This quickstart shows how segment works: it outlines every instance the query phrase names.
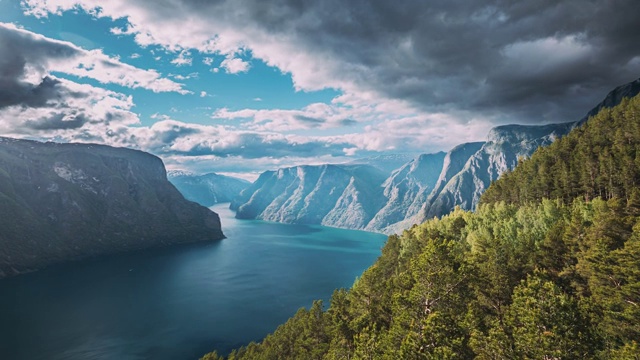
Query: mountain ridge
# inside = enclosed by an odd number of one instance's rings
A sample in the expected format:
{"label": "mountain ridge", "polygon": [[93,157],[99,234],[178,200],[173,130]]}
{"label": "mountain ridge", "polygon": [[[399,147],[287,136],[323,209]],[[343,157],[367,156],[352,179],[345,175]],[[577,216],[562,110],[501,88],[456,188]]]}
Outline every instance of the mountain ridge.
{"label": "mountain ridge", "polygon": [[[604,99],[587,113],[587,118],[578,121],[539,125],[527,125],[513,124],[496,126],[490,130],[485,141],[459,144],[444,155],[440,168],[433,166],[418,179],[408,169],[422,157],[437,156],[433,154],[421,154],[391,172],[388,165],[402,157],[389,157],[384,165],[377,168],[382,171],[389,170],[387,179],[379,184],[368,183],[373,187],[365,189],[361,186],[358,192],[366,192],[376,199],[369,208],[354,196],[342,198],[339,208],[342,212],[334,212],[331,217],[320,222],[323,225],[365,230],[390,234],[399,232],[433,217],[440,217],[449,213],[456,207],[468,210],[475,210],[482,194],[492,182],[515,167],[520,159],[529,157],[539,148],[549,145],[583,123],[591,115],[600,110],[618,104],[622,98],[636,95],[640,90],[640,78],[630,83],[620,86],[608,93]],[[289,218],[265,217],[260,216],[260,211],[252,213],[250,202],[242,206],[241,218],[260,218],[275,221],[289,222]],[[340,216],[349,217],[348,208],[360,213],[358,221],[341,221]],[[360,161],[367,166],[375,166],[375,157]],[[259,190],[254,182],[253,192],[261,194],[264,200],[265,193]],[[234,209],[241,208],[242,199],[236,198]],[[365,225],[363,221],[371,215],[363,215],[374,213]],[[438,173],[436,183],[432,184],[434,175]],[[402,196],[413,197],[412,202]],[[271,197],[281,196],[287,197],[281,193]],[[400,178],[402,174],[406,175],[404,179]],[[282,197],[279,201],[285,201]]]}

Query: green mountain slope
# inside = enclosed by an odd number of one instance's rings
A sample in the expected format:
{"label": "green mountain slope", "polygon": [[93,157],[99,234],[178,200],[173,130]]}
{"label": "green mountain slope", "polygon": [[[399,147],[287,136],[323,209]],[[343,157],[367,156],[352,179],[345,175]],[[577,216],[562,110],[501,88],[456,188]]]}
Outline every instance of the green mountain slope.
{"label": "green mountain slope", "polygon": [[[640,169],[638,147],[640,119],[640,97],[636,97],[598,115],[568,136],[537,152],[492,186],[475,213],[458,210],[442,218],[429,221],[388,239],[381,256],[348,290],[336,290],[326,312],[318,301],[309,310],[303,309],[259,344],[251,344],[230,354],[230,359],[638,359],[640,332],[640,213],[636,188]],[[219,359],[218,354],[210,353],[203,359]]]}
{"label": "green mountain slope", "polygon": [[492,184],[482,197],[481,203],[493,203],[501,201],[517,204],[538,201],[543,198],[562,199],[566,202],[578,197],[588,200],[598,197],[606,199],[619,198],[636,205],[640,198],[640,121],[637,117],[640,112],[640,96],[625,100],[620,105],[610,109],[604,109],[579,128],[572,131],[569,135],[545,148],[539,149],[530,160],[522,162],[515,171],[506,174],[498,181]]}

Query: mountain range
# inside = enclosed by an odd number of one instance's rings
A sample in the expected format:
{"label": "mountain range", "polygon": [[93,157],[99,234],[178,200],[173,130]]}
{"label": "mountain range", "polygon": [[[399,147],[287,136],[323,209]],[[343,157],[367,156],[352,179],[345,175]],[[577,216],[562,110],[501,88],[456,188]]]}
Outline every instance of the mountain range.
{"label": "mountain range", "polygon": [[317,224],[386,233],[396,233],[428,219],[448,214],[456,207],[474,211],[482,194],[492,182],[515,167],[520,159],[530,157],[538,147],[547,146],[570,131],[603,108],[615,106],[625,97],[632,97],[640,92],[640,79],[615,89],[608,94],[603,101],[591,110],[580,121],[543,125],[506,125],[493,128],[489,133],[486,141],[460,144],[446,153],[424,154],[398,166],[406,156],[386,156],[380,159],[368,158],[346,164],[290,167],[264,173],[250,186],[245,189],[232,201],[231,208],[237,211],[237,218],[269,220],[287,223]]}

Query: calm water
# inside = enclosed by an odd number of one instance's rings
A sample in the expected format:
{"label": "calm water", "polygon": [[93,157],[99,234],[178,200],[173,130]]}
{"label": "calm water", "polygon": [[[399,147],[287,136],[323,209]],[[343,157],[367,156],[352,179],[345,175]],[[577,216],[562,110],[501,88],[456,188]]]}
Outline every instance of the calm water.
{"label": "calm water", "polygon": [[287,225],[257,221],[236,220],[224,204],[212,208],[221,215],[226,239],[218,243],[189,245],[107,257],[53,267],[31,274],[0,280],[0,359],[119,359],[194,359],[214,349],[225,353],[252,340],[259,340],[295,313],[299,307],[309,306],[314,299],[328,300],[335,288],[350,286],[356,277],[376,260],[385,239],[384,235],[314,226]]}

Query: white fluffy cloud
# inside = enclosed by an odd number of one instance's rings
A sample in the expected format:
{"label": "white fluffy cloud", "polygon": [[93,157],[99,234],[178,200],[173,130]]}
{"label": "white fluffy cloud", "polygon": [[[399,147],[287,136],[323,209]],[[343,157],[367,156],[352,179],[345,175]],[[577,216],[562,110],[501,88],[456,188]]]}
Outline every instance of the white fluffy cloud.
{"label": "white fluffy cloud", "polygon": [[87,85],[78,84],[67,80],[47,77],[39,86],[36,91],[47,91],[56,95],[34,106],[25,106],[21,103],[0,107],[0,132],[5,135],[18,137],[25,136],[51,138],[66,141],[82,141],[86,142],[97,141],[108,143],[114,133],[126,131],[130,126],[140,123],[137,115],[132,112],[133,102],[130,96]]}
{"label": "white fluffy cloud", "polygon": [[188,66],[192,65],[192,60],[191,55],[188,51],[184,50],[179,53],[179,54],[176,58],[171,61],[171,63],[177,66]]}
{"label": "white fluffy cloud", "polygon": [[3,59],[0,65],[5,72],[3,77],[14,77],[19,76],[25,81],[34,83],[39,81],[51,72],[58,72],[96,80],[103,84],[112,83],[131,88],[142,88],[157,92],[176,92],[184,94],[188,93],[181,84],[162,77],[157,71],[141,69],[107,56],[100,50],[85,50],[71,43],[48,38],[21,28],[9,23],[0,23],[0,46],[8,52],[3,52]]}
{"label": "white fluffy cloud", "polygon": [[249,71],[250,66],[249,62],[243,60],[239,58],[230,56],[226,58],[221,63],[220,67],[224,69],[228,73],[235,74]]}

